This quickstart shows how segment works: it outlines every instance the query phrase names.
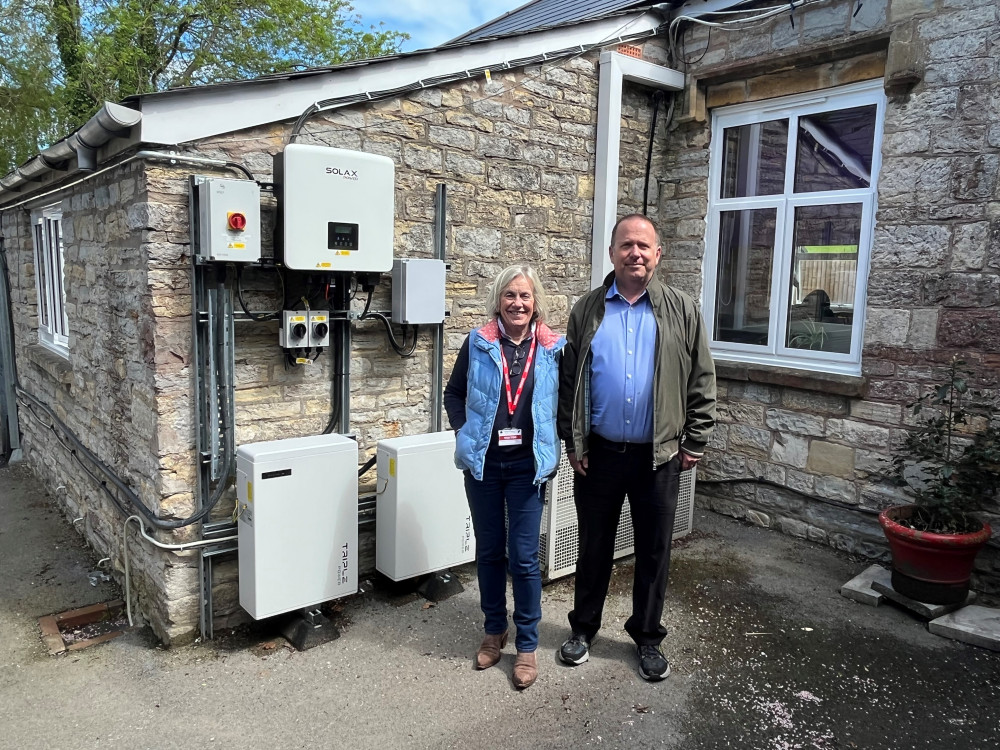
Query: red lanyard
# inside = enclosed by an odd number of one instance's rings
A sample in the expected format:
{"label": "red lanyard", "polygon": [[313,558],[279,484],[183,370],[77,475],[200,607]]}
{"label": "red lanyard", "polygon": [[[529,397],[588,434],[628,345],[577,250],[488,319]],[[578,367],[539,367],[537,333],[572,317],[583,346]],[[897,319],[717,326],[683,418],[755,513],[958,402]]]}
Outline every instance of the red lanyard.
{"label": "red lanyard", "polygon": [[537,337],[533,337],[530,349],[526,360],[524,369],[515,394],[512,400],[509,371],[506,359],[503,353],[503,345],[500,346],[500,354],[502,362],[509,416],[513,416],[514,413],[532,364]]}

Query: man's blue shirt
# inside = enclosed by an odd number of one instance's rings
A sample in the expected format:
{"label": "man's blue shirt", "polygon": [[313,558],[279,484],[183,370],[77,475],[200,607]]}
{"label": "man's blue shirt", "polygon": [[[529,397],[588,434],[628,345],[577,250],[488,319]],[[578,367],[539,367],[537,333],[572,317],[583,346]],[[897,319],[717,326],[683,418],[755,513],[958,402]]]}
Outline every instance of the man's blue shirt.
{"label": "man's blue shirt", "polygon": [[644,292],[632,305],[617,291],[617,284],[613,283],[606,296],[604,316],[592,342],[591,387],[591,429],[605,439],[616,442],[649,443],[653,438],[653,391],[657,326],[648,292]]}

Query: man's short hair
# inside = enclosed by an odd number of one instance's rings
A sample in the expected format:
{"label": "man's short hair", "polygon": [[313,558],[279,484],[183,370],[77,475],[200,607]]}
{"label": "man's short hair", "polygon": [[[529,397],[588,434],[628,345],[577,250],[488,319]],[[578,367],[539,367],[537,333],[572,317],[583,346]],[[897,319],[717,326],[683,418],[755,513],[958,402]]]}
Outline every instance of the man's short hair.
{"label": "man's short hair", "polygon": [[615,238],[617,230],[623,222],[633,219],[641,219],[650,225],[653,229],[657,246],[661,246],[659,231],[654,222],[646,215],[639,213],[631,213],[618,219],[611,232],[610,247],[613,248],[615,243]]}

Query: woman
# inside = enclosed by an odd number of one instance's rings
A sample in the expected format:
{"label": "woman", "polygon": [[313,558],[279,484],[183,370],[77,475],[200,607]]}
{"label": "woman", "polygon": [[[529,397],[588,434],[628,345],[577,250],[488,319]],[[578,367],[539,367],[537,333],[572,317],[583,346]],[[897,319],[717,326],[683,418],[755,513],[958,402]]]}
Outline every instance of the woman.
{"label": "woman", "polygon": [[444,402],[451,425],[456,431],[456,464],[463,470],[476,538],[478,578],[486,635],[477,653],[476,667],[483,670],[496,664],[508,638],[506,593],[507,557],[513,587],[516,656],[512,681],[519,690],[532,685],[537,676],[538,624],[541,618],[541,577],[538,557],[540,524],[544,498],[544,482],[556,472],[560,450],[555,427],[558,384],[558,355],[566,340],[550,330],[543,322],[547,309],[544,290],[530,266],[514,266],[501,271],[492,287],[486,304],[492,320],[469,334],[462,346],[445,391]]}

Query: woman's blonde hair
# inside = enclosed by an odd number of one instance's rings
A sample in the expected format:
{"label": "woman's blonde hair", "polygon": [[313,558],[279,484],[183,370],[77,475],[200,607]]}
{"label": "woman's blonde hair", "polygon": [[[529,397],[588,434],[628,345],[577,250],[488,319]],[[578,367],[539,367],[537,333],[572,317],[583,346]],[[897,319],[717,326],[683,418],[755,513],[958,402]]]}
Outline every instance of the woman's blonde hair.
{"label": "woman's blonde hair", "polygon": [[492,317],[498,317],[500,310],[500,302],[502,293],[512,281],[519,277],[525,278],[531,286],[534,303],[533,321],[544,321],[548,313],[547,297],[544,289],[534,270],[529,265],[515,265],[504,269],[498,274],[491,287],[487,299],[487,310]]}

